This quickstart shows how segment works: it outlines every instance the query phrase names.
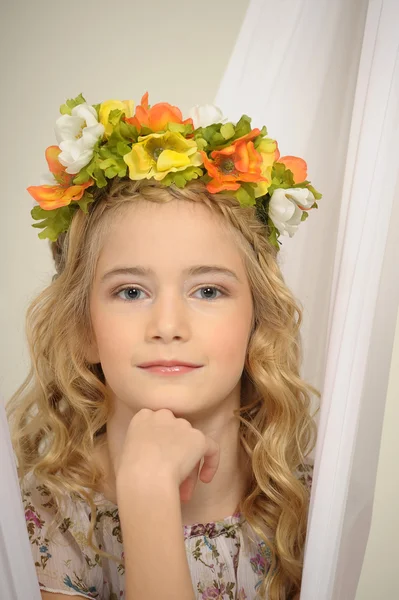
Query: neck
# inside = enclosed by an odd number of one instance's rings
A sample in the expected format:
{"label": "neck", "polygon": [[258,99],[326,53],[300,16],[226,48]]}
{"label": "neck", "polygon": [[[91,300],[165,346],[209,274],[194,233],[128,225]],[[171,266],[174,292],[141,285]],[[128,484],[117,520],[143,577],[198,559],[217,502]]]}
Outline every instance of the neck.
{"label": "neck", "polygon": [[[235,513],[241,500],[246,494],[251,478],[251,470],[250,461],[240,443],[238,434],[239,422],[232,417],[227,418],[220,415],[208,422],[204,421],[200,423],[193,419],[192,425],[219,443],[220,449],[220,458],[218,470],[210,483],[204,483],[198,480],[190,501],[181,505],[183,524],[204,523],[220,520]],[[107,423],[107,432],[100,437],[96,450],[96,459],[104,470],[105,476],[99,490],[110,501],[117,505],[116,482],[113,467],[113,457],[121,451],[127,427],[130,421],[123,409],[115,411]]]}

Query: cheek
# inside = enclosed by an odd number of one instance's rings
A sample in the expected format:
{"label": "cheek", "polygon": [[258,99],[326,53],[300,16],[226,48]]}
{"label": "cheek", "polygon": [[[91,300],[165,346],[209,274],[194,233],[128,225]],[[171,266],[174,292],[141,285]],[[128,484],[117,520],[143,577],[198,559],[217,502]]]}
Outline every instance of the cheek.
{"label": "cheek", "polygon": [[100,315],[93,315],[93,324],[95,331],[99,352],[104,360],[116,360],[123,356],[126,357],[127,353],[131,352],[134,345],[134,327],[126,327],[126,319],[123,319],[114,314],[112,315],[104,312]]}
{"label": "cheek", "polygon": [[240,319],[236,319],[233,325],[231,320],[230,320],[211,329],[204,339],[204,348],[208,349],[211,358],[217,360],[220,365],[224,365],[230,371],[232,367],[242,368],[245,360],[247,346],[248,332],[247,328],[243,326]]}

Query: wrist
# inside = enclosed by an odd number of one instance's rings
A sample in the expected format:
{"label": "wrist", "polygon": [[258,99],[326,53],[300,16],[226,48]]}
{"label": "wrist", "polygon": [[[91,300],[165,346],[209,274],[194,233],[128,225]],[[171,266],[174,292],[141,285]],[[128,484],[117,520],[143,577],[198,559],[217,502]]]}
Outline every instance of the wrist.
{"label": "wrist", "polygon": [[156,473],[130,470],[128,473],[120,471],[116,479],[116,491],[118,500],[127,497],[131,498],[138,495],[157,495],[161,493],[165,495],[166,493],[179,495],[179,488],[170,475],[165,473]]}

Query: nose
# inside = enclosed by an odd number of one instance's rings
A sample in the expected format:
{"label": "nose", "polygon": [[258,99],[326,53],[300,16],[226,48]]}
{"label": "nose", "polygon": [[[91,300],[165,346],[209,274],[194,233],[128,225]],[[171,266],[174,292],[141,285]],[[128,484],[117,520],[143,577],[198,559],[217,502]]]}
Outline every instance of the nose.
{"label": "nose", "polygon": [[147,325],[147,336],[153,339],[163,339],[166,343],[176,339],[181,340],[188,339],[191,331],[191,326],[188,306],[180,294],[173,292],[160,294],[155,300],[150,309]]}

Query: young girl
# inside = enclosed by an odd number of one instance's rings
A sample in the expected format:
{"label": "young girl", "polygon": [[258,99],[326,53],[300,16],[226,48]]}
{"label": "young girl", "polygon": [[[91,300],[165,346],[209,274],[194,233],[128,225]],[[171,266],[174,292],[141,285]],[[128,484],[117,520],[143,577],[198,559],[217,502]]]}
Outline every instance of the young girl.
{"label": "young girl", "polygon": [[185,121],[178,108],[163,102],[150,107],[147,92],[135,110],[131,101],[111,100],[91,107],[81,95],[63,105],[56,127],[58,146],[50,146],[45,153],[53,180],[27,189],[39,204],[31,211],[42,238],[50,238],[56,272],[50,285],[32,303],[27,312],[27,334],[32,363],[30,373],[7,406],[30,542],[43,599],[58,600],[68,595],[105,600],[181,600],[221,598],[285,600],[299,597],[306,533],[312,469],[308,456],[316,444],[316,425],[310,413],[311,392],[321,394],[300,377],[302,309],[285,284],[277,262],[280,234],[292,235],[321,196],[306,180],[306,162],[294,156],[281,157],[275,140],[266,137],[266,128],[253,130],[245,114],[238,123],[226,123],[216,106],[195,107]]}

